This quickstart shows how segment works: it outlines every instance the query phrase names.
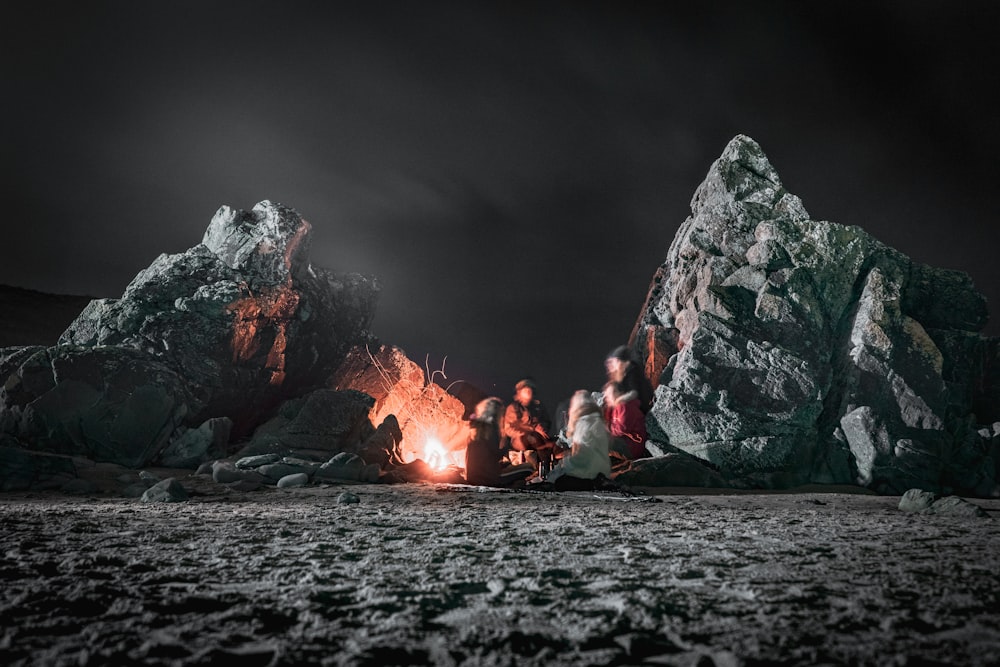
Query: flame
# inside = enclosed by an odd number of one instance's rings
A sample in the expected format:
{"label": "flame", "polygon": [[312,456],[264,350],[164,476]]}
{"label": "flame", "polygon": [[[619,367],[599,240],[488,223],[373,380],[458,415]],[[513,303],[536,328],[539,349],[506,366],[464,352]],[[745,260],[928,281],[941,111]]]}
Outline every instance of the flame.
{"label": "flame", "polygon": [[434,471],[443,471],[449,464],[449,456],[442,443],[435,436],[429,436],[425,443],[423,455],[423,459]]}

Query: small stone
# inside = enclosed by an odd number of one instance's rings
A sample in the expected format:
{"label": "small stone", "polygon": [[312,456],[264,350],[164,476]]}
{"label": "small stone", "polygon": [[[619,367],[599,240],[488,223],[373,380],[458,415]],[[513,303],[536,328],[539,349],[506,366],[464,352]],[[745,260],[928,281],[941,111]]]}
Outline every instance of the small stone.
{"label": "small stone", "polygon": [[252,470],[244,470],[238,469],[232,462],[216,461],[213,465],[213,478],[217,483],[228,484],[233,482],[246,481],[260,485],[266,482],[266,478],[262,475]]}
{"label": "small stone", "polygon": [[338,504],[356,504],[360,503],[360,499],[357,495],[350,492],[342,492],[337,499]]}
{"label": "small stone", "polygon": [[931,506],[929,512],[938,515],[964,516],[971,517],[986,517],[988,515],[984,509],[957,496],[946,496],[935,501]]}
{"label": "small stone", "polygon": [[141,497],[142,502],[181,502],[189,500],[189,496],[185,488],[175,478],[167,478],[152,486],[143,493]]}
{"label": "small stone", "polygon": [[282,456],[273,452],[272,454],[264,454],[244,457],[239,459],[235,462],[235,467],[241,469],[254,469],[266,465],[274,463],[281,460]]}
{"label": "small stone", "polygon": [[915,488],[905,492],[902,496],[899,503],[898,508],[903,511],[918,513],[927,512],[935,501],[936,497],[934,493]]}
{"label": "small stone", "polygon": [[296,473],[282,476],[277,482],[277,488],[289,488],[305,486],[309,480],[309,476],[305,473]]}

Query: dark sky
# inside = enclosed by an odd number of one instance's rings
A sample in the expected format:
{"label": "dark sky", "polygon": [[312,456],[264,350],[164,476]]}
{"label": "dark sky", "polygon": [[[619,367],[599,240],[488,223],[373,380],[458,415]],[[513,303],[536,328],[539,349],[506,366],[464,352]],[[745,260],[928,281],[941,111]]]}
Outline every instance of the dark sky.
{"label": "dark sky", "polygon": [[730,138],[741,132],[755,138],[813,218],[858,225],[921,262],[967,271],[1000,319],[1000,264],[997,260],[1000,166],[1000,114],[990,102],[998,82],[1000,7],[996,2],[862,2],[858,3],[688,3],[688,9],[624,3],[453,3],[129,2],[30,3],[6,12],[1,31],[4,233],[0,252],[0,283],[59,293],[119,296],[132,277],[162,252],[180,252],[197,243],[220,204],[247,209],[265,198],[293,206],[314,225],[312,262],[328,268],[376,275],[384,285],[374,333],[438,369],[446,355],[448,380],[468,380],[507,399],[517,375],[534,374],[552,406],[577,388],[600,388],[605,352],[625,340],[698,184]]}

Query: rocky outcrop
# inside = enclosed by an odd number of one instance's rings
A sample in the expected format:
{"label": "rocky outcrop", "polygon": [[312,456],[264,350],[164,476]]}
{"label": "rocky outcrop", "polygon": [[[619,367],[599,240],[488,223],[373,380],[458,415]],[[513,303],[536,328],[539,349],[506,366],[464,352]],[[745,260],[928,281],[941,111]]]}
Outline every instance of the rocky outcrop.
{"label": "rocky outcrop", "polygon": [[976,424],[995,421],[996,391],[987,379],[997,372],[996,340],[978,335],[988,318],[985,301],[966,274],[921,265],[855,227],[811,219],[799,198],[787,191],[757,143],[740,135],[731,141],[694,195],[691,216],[683,223],[655,277],[630,341],[657,387],[655,406],[646,421],[651,437],[712,462],[728,477],[766,487],[785,487],[808,482],[860,484],[882,492],[951,488],[985,495],[996,491],[994,468]]}
{"label": "rocky outcrop", "polygon": [[337,391],[326,389],[319,389],[299,398],[287,401],[281,405],[276,415],[256,429],[250,441],[240,452],[244,456],[274,453],[324,461],[339,452],[358,453],[376,430],[368,418],[375,400],[371,397],[358,391]]}
{"label": "rocky outcrop", "polygon": [[223,206],[212,220],[201,242],[183,253],[161,256],[134,278],[120,299],[94,299],[64,332],[57,346],[49,348],[9,348],[0,352],[0,431],[39,451],[83,456],[138,468],[163,454],[171,463],[200,449],[187,463],[216,454],[224,432],[235,440],[250,434],[282,402],[323,386],[353,346],[367,341],[379,287],[373,279],[354,274],[338,274],[309,264],[310,225],[292,209],[266,200],[247,212]]}
{"label": "rocky outcrop", "polygon": [[374,280],[355,274],[336,274],[309,264],[310,224],[290,208],[264,200],[248,212],[224,206],[214,216],[200,244],[182,253],[160,256],[128,285],[121,299],[94,300],[60,338],[60,344],[90,347],[108,345],[142,350],[179,371],[193,387],[199,402],[193,418],[199,422],[211,417],[228,416],[233,420],[236,437],[248,433],[259,421],[259,415],[283,400],[322,385],[355,343],[370,339],[368,329],[373,318],[378,288]]}

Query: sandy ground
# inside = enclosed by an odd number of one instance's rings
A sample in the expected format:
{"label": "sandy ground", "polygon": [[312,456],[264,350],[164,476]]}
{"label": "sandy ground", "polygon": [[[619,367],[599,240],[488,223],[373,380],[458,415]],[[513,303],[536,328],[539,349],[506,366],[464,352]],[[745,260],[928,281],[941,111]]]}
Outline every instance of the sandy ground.
{"label": "sandy ground", "polygon": [[[240,493],[193,476],[181,480],[194,494],[187,503],[154,504],[106,496],[74,497],[37,493],[0,494],[0,665],[240,664],[439,665],[591,665],[930,664],[983,665],[1000,663],[1000,501],[974,501],[989,511],[988,519],[913,515],[897,510],[898,498],[835,493],[725,495],[681,490],[634,500],[616,493],[478,492],[469,487],[424,484],[327,486]],[[345,490],[358,496],[356,505],[337,502]]]}

